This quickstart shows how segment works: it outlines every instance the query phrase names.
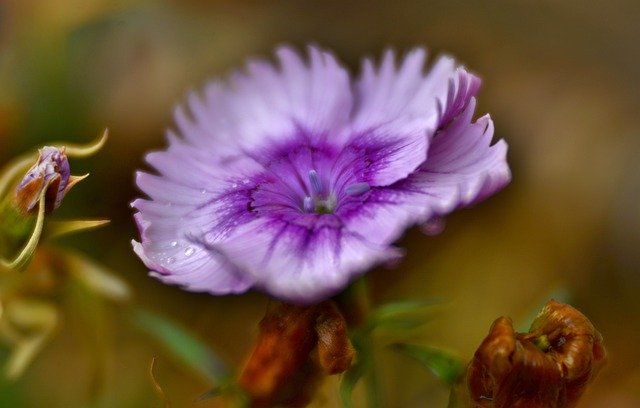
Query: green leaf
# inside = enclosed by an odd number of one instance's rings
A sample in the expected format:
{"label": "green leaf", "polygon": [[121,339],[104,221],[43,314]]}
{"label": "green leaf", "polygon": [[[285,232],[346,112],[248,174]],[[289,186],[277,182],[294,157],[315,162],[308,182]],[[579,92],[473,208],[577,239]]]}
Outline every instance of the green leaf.
{"label": "green leaf", "polygon": [[108,224],[110,220],[68,220],[66,221],[49,221],[43,234],[43,239],[50,239],[65,235],[99,227]]}
{"label": "green leaf", "polygon": [[11,187],[12,183],[15,183],[19,177],[23,176],[26,171],[37,161],[37,152],[29,152],[17,158],[12,161],[0,171],[0,196],[4,196],[5,194],[9,194],[7,190]]}
{"label": "green leaf", "polygon": [[217,383],[231,374],[227,366],[217,354],[203,342],[186,329],[166,318],[146,310],[138,309],[133,312],[133,321],[136,326],[161,344],[176,360],[213,383]]}
{"label": "green leaf", "polygon": [[354,406],[352,400],[352,394],[355,387],[358,382],[363,376],[365,372],[365,367],[363,363],[359,361],[357,361],[350,370],[343,374],[340,385],[340,397],[343,408],[353,408]]}
{"label": "green leaf", "polygon": [[127,301],[132,297],[131,290],[126,282],[122,280],[116,275],[104,266],[81,254],[74,251],[66,250],[60,253],[64,258],[67,263],[70,275],[92,292],[101,296],[117,302],[123,302]]}
{"label": "green leaf", "polygon": [[3,268],[19,270],[25,268],[31,260],[39,242],[44,222],[45,214],[45,196],[49,183],[47,183],[40,193],[38,209],[35,224],[31,232],[27,241],[23,247],[13,260],[7,260],[0,258],[0,264]]}
{"label": "green leaf", "polygon": [[430,315],[436,310],[436,306],[441,306],[445,301],[441,298],[434,298],[432,299],[399,301],[381,305],[373,310],[368,320],[367,325],[370,330],[381,329],[399,329],[403,330],[416,328],[424,324],[430,320]]}
{"label": "green leaf", "polygon": [[194,406],[200,406],[200,404],[219,397],[225,397],[224,406],[236,408],[248,408],[253,406],[251,403],[251,398],[233,381],[230,379],[221,384],[203,393],[196,398],[194,402]]}
{"label": "green leaf", "polygon": [[343,375],[340,387],[340,396],[343,408],[353,408],[352,396],[354,389],[360,380],[364,381],[364,387],[366,399],[366,406],[370,408],[378,408],[385,405],[382,402],[382,396],[378,387],[379,383],[377,377],[376,366],[373,351],[373,340],[369,331],[360,329],[355,329],[351,335],[351,340],[354,347],[357,351],[357,358],[354,365]]}
{"label": "green leaf", "polygon": [[448,385],[453,385],[459,377],[464,371],[465,365],[459,356],[451,352],[436,348],[427,346],[396,343],[391,346],[392,349],[410,357],[416,360],[425,366],[437,377],[443,381]]}
{"label": "green leaf", "polygon": [[56,142],[49,144],[55,146],[65,147],[67,156],[72,157],[85,158],[93,155],[96,153],[105,145],[108,138],[109,131],[105,128],[103,131],[103,133],[94,140],[84,145],[79,145],[62,142]]}

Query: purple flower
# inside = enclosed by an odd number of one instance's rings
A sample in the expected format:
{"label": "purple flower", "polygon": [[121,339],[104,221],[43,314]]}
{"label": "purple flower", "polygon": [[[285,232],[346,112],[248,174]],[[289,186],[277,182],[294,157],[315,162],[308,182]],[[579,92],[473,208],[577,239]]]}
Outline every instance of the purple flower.
{"label": "purple flower", "polygon": [[39,156],[37,162],[30,168],[17,187],[15,192],[14,201],[17,207],[24,213],[31,213],[36,210],[42,190],[46,188],[45,203],[45,210],[48,214],[58,207],[66,193],[70,177],[70,167],[64,148],[59,148],[46,146],[39,150]]}
{"label": "purple flower", "polygon": [[351,280],[377,264],[392,262],[403,255],[393,244],[407,228],[477,202],[502,188],[511,179],[506,159],[507,144],[502,140],[491,146],[494,125],[488,115],[472,122],[480,80],[447,57],[440,57],[425,74],[425,51],[419,48],[406,55],[398,67],[393,51],[387,51],[378,67],[369,59],[364,60],[359,80],[353,81],[332,54],[310,46],[308,61],[286,46],[277,50],[278,66],[264,61],[250,61],[243,72],[235,72],[227,82],[211,81],[201,93],[190,93],[186,107],[177,107],[175,117],[178,132],[168,131],[168,149],[148,154],[146,160],[159,174],[137,173],[137,185],[150,198],[133,201],[142,242],[133,242],[134,249],[155,277],[167,283],[182,285],[185,289],[215,294],[238,293],[253,287],[293,303],[312,303],[341,291]]}

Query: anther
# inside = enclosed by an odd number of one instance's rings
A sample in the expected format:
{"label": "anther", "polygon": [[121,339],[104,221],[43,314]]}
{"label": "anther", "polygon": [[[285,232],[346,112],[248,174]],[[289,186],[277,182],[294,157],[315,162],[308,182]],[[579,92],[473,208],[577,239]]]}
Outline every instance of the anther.
{"label": "anther", "polygon": [[358,183],[354,183],[346,187],[345,192],[347,195],[354,196],[358,196],[370,190],[370,186],[368,183],[360,182]]}
{"label": "anther", "polygon": [[313,194],[318,195],[316,196],[321,196],[322,192],[322,186],[320,180],[316,171],[312,169],[313,170],[310,170],[308,175],[311,187]]}
{"label": "anther", "polygon": [[303,209],[305,213],[310,213],[314,212],[314,210],[315,206],[314,201],[310,196],[306,196],[303,201]]}

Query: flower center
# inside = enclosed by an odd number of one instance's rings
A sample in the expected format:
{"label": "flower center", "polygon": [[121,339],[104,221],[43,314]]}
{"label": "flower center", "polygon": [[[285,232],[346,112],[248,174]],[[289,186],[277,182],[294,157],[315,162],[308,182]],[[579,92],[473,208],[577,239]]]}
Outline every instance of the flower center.
{"label": "flower center", "polygon": [[311,195],[306,196],[303,201],[303,209],[305,213],[330,214],[335,210],[337,202],[335,195],[329,193],[325,193],[322,183],[317,173],[317,171],[313,169],[309,171],[308,176]]}
{"label": "flower center", "polygon": [[[305,213],[328,214],[332,214],[337,206],[337,196],[332,192],[327,192],[316,170],[313,169],[308,172],[309,188],[311,195],[304,196],[303,203],[303,210]],[[371,188],[368,183],[352,183],[345,188],[344,193],[349,196],[358,196],[363,194]]]}

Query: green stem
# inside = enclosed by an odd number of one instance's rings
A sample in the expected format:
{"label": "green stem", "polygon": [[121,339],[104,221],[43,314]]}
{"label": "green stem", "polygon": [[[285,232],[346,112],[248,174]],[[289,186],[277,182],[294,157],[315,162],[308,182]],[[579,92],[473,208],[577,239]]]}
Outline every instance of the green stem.
{"label": "green stem", "polygon": [[369,318],[372,308],[369,286],[365,278],[363,277],[354,282],[337,300],[344,316],[348,324],[352,329],[352,340],[359,354],[358,358],[361,362],[365,384],[367,407],[372,408],[378,408],[383,406],[381,399],[374,355],[374,344],[371,329],[369,326]]}

